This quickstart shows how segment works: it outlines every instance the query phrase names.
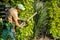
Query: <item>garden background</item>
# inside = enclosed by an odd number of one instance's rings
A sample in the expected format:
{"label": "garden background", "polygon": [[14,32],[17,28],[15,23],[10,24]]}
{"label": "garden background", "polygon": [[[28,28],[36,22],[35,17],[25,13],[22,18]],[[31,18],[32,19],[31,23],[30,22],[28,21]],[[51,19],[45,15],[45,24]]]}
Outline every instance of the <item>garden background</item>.
{"label": "garden background", "polygon": [[[47,37],[54,40],[60,40],[60,0],[2,0],[1,2],[0,0],[0,4],[4,5],[2,4],[6,5],[7,4],[12,6],[13,7],[14,7],[18,4],[20,3],[24,5],[26,9],[25,11],[20,10],[19,13],[19,17],[24,19],[25,20],[26,20],[36,12],[37,12],[37,15],[35,16],[29,21],[27,26],[23,28],[19,29],[16,29],[16,33],[17,37],[18,40],[37,40],[41,37],[49,36]],[[2,28],[3,24],[1,18],[0,19],[0,35],[2,32]]]}

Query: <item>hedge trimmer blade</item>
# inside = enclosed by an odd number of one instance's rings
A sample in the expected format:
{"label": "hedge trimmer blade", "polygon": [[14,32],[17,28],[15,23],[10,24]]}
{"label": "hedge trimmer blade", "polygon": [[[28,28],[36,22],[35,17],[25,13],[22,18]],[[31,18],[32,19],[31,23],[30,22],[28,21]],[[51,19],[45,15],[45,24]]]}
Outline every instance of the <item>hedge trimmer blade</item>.
{"label": "hedge trimmer blade", "polygon": [[33,18],[37,13],[36,11],[32,16],[27,19],[28,22],[31,18]]}

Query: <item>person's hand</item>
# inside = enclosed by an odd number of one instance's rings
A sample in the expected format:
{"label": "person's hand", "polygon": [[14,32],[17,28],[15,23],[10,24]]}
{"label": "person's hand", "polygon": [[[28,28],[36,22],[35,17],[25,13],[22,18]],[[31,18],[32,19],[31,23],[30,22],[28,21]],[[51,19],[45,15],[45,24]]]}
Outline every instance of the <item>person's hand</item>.
{"label": "person's hand", "polygon": [[22,22],[23,26],[26,26],[28,24],[26,22]]}
{"label": "person's hand", "polygon": [[19,27],[19,28],[23,28],[23,27],[27,26],[27,22],[25,21],[21,23]]}

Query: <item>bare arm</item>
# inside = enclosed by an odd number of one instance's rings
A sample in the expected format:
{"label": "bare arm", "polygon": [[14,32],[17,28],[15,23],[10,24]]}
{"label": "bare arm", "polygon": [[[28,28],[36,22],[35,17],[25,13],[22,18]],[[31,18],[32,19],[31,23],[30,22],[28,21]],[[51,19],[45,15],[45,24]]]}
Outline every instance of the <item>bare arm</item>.
{"label": "bare arm", "polygon": [[18,19],[16,19],[14,18],[15,23],[17,27],[21,27],[20,26],[18,22]]}
{"label": "bare arm", "polygon": [[18,22],[19,18],[18,17],[18,13],[16,9],[15,8],[11,8],[9,11],[11,14],[14,20],[16,26],[19,27],[20,27],[20,24]]}
{"label": "bare arm", "polygon": [[20,25],[18,21],[19,20],[21,19],[18,17],[18,11],[17,13],[16,9],[12,9],[10,12],[14,20],[16,26],[19,27],[25,26],[25,22],[22,22]]}

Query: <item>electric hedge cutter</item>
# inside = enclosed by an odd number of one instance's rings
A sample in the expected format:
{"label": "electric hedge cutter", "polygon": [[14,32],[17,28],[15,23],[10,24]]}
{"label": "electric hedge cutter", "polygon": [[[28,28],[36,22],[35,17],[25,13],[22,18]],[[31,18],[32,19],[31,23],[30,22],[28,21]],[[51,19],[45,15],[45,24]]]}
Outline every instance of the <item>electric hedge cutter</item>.
{"label": "electric hedge cutter", "polygon": [[[20,19],[21,21],[26,23],[27,25],[29,20],[30,22],[30,18],[31,20],[37,13],[36,11],[33,15],[26,20]],[[23,24],[21,22],[20,26],[23,28]]]}

